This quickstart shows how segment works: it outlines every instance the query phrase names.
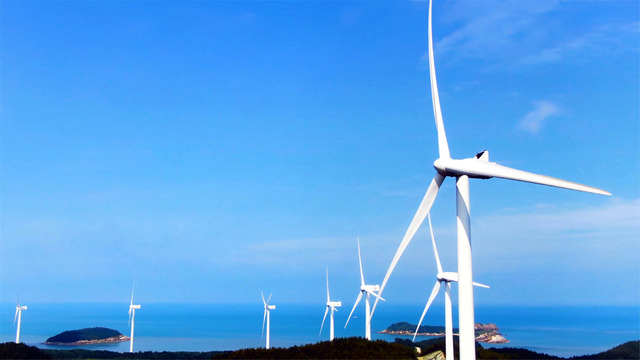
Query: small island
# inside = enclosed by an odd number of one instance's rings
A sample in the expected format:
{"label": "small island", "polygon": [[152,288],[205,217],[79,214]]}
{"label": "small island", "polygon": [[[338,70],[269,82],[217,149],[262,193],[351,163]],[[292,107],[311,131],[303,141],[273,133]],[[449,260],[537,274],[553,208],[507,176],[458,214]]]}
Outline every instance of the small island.
{"label": "small island", "polygon": [[[487,343],[508,343],[509,341],[499,332],[499,328],[494,323],[487,324],[475,323],[476,341]],[[417,325],[412,324],[405,322],[391,324],[387,329],[378,332],[382,334],[399,335],[414,335]],[[444,326],[421,325],[417,334],[417,335],[426,336],[445,336],[445,330]],[[458,328],[453,328],[454,335],[458,335]]]}
{"label": "small island", "polygon": [[65,331],[47,339],[44,343],[46,345],[61,345],[76,346],[96,344],[107,343],[114,343],[128,341],[131,339],[130,338],[120,333],[119,331],[102,327],[95,327],[91,328],[87,328],[76,330]]}

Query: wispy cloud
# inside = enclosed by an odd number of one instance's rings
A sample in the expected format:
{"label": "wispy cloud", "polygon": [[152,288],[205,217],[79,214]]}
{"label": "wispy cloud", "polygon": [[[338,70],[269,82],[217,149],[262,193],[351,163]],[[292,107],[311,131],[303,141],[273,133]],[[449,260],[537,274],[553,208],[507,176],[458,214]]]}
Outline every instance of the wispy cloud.
{"label": "wispy cloud", "polygon": [[[610,268],[610,264],[617,263],[617,269],[637,269],[639,262],[638,253],[640,246],[637,240],[640,235],[640,199],[614,199],[601,206],[593,206],[578,208],[561,207],[557,205],[540,206],[534,210],[525,212],[514,208],[509,213],[505,213],[476,217],[474,232],[476,242],[482,243],[476,253],[480,263],[499,263],[504,267],[510,269],[537,269],[543,272],[553,264],[571,267],[571,271],[603,269]],[[523,258],[528,260],[522,263]]]}
{"label": "wispy cloud", "polygon": [[[580,59],[587,60],[599,55],[626,50],[632,50],[629,44],[637,42],[640,23],[634,22],[635,23],[616,24],[612,24],[601,26],[589,32],[574,38],[568,39],[554,46],[543,49],[537,53],[527,56],[518,62],[523,65],[530,65],[547,62],[557,62],[580,54]],[[628,41],[631,37],[635,37],[635,41]]]}
{"label": "wispy cloud", "polygon": [[537,134],[548,117],[558,114],[559,110],[558,106],[553,103],[549,101],[539,101],[534,103],[535,108],[529,112],[520,120],[519,124],[519,128],[532,134]]}
{"label": "wispy cloud", "polygon": [[508,49],[520,48],[520,44],[524,42],[530,43],[533,35],[531,30],[541,14],[547,13],[557,8],[558,3],[553,1],[537,2],[525,1],[527,2],[492,2],[490,7],[484,2],[475,3],[471,2],[459,2],[454,5],[445,16],[446,21],[457,23],[461,22],[465,23],[447,36],[436,42],[435,51],[441,53],[455,51],[457,55],[467,57],[492,58]]}
{"label": "wispy cloud", "polygon": [[601,24],[578,33],[568,32],[568,23],[574,24],[573,19],[561,19],[555,13],[566,15],[567,11],[558,12],[561,3],[554,1],[491,2],[491,6],[484,2],[463,2],[456,2],[444,15],[444,21],[456,24],[453,32],[445,35],[441,34],[438,42],[438,29],[435,30],[436,38],[435,50],[437,54],[456,53],[450,59],[476,58],[489,60],[494,64],[487,69],[528,66],[549,62],[557,62],[568,59],[589,60],[614,52],[631,50],[638,51],[638,22],[630,22]]}

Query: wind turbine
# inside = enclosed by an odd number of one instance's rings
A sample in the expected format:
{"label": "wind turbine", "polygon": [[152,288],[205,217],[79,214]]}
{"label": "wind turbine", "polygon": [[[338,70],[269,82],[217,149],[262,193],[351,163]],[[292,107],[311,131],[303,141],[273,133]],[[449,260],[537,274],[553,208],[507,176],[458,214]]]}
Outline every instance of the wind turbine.
{"label": "wind turbine", "polygon": [[264,336],[265,319],[266,321],[266,349],[270,349],[270,310],[273,310],[277,307],[274,305],[269,305],[269,302],[271,298],[272,294],[272,292],[266,302],[263,293],[261,292],[262,299],[264,306],[263,326],[262,331]]}
{"label": "wind turbine", "polygon": [[[444,272],[441,264],[436,245],[431,222],[430,213],[427,213],[432,244],[438,272],[436,276],[437,279],[430,296],[418,323],[413,339],[414,342],[420,326],[431,304],[440,290],[440,287],[443,282],[445,283],[445,337],[446,341],[445,356],[447,360],[454,360],[453,331],[451,292],[451,282],[458,282],[458,274],[454,272]],[[486,288],[489,286],[474,282],[473,285]]]}
{"label": "wind turbine", "polygon": [[333,341],[334,337],[334,311],[338,311],[336,307],[341,307],[342,303],[341,301],[331,301],[330,298],[329,289],[328,268],[326,269],[327,289],[327,297],[326,308],[321,326],[320,333],[321,334],[325,320],[329,310],[331,310],[330,319],[330,341]]}
{"label": "wind turbine", "polygon": [[133,352],[134,332],[134,330],[135,310],[141,308],[141,305],[134,305],[133,303],[134,287],[132,287],[132,292],[130,305],[129,310],[129,322],[131,326],[130,347],[130,352]]}
{"label": "wind turbine", "polygon": [[[526,182],[604,195],[611,195],[610,193],[600,189],[550,177],[531,173],[507,167],[489,161],[488,151],[483,151],[470,158],[462,159],[451,159],[442,116],[437,86],[434,61],[432,31],[432,0],[430,0],[428,27],[429,61],[431,90],[438,141],[439,157],[433,164],[437,172],[430,185],[394,257],[386,274],[380,289],[381,294],[398,261],[417,230],[430,210],[442,183],[446,177],[456,177],[457,237],[458,257],[460,355],[460,359],[475,359],[474,303],[473,294],[469,185],[469,178],[489,179],[493,177]],[[377,300],[372,311],[376,310]]]}
{"label": "wind turbine", "polygon": [[371,316],[370,299],[370,295],[372,295],[379,299],[381,299],[384,301],[376,292],[380,291],[380,285],[366,285],[365,283],[361,259],[359,239],[358,240],[358,252],[360,269],[361,281],[361,285],[359,294],[349,316],[345,325],[345,329],[346,328],[353,313],[359,302],[364,294],[366,294],[365,301],[366,302],[365,335],[366,339],[371,340]]}
{"label": "wind turbine", "polygon": [[14,317],[14,326],[16,323],[16,318],[17,320],[17,327],[16,338],[15,343],[18,344],[19,343],[21,323],[21,316],[22,310],[27,310],[27,306],[21,306],[19,300],[17,302],[16,311]]}

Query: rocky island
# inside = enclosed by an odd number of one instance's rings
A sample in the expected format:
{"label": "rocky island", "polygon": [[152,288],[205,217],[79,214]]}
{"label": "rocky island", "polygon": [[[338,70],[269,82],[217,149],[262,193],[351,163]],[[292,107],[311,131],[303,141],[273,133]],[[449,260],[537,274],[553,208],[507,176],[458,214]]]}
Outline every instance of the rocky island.
{"label": "rocky island", "polygon": [[76,330],[65,331],[47,339],[44,343],[46,345],[63,345],[76,346],[106,343],[114,343],[128,341],[131,339],[130,338],[120,333],[119,331],[102,327],[94,327],[92,328],[87,328]]}
{"label": "rocky island", "polygon": [[[476,341],[487,343],[508,343],[509,341],[499,332],[499,328],[494,323],[487,324],[475,323]],[[405,322],[399,322],[391,325],[385,330],[378,332],[382,334],[401,335],[414,335],[416,329],[416,325]],[[445,330],[444,326],[439,326],[421,325],[417,335],[426,336],[445,336]],[[458,335],[458,328],[453,328],[454,335]]]}

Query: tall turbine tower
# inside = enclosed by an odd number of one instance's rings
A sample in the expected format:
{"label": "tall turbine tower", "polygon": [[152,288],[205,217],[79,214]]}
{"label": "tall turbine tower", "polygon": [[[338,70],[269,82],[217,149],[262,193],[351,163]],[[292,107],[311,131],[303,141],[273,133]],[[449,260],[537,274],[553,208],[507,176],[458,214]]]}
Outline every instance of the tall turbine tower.
{"label": "tall turbine tower", "polygon": [[[458,282],[458,274],[454,272],[443,272],[443,270],[438,253],[433,232],[430,214],[428,214],[428,220],[432,244],[438,272],[436,276],[437,279],[430,296],[418,323],[413,339],[414,342],[421,324],[431,304],[440,290],[440,287],[443,282],[445,283],[445,337],[446,341],[445,358],[448,360],[454,360],[454,355],[453,332],[451,290],[451,282]],[[487,286],[479,283],[473,282],[473,285],[486,288],[490,288]]]}
{"label": "tall turbine tower", "polygon": [[262,328],[263,334],[264,336],[265,319],[266,321],[266,349],[270,349],[270,311],[275,309],[277,307],[274,305],[269,305],[269,302],[271,298],[272,294],[272,292],[266,302],[263,293],[261,292],[262,299],[264,306],[263,326]]}
{"label": "tall turbine tower", "polygon": [[[381,294],[396,264],[417,230],[430,210],[442,183],[447,176],[456,178],[457,231],[459,292],[459,304],[460,358],[464,360],[475,359],[475,340],[471,240],[469,182],[469,178],[489,179],[493,177],[526,182],[598,194],[607,195],[612,195],[604,190],[567,181],[527,172],[503,166],[489,161],[488,151],[483,151],[470,158],[462,159],[451,159],[442,116],[437,86],[433,50],[432,27],[432,0],[430,0],[428,31],[430,76],[432,99],[438,139],[439,158],[435,160],[434,167],[437,172],[428,189],[392,261],[381,286]],[[373,310],[378,306],[376,301]]]}
{"label": "tall turbine tower", "polygon": [[130,347],[130,352],[133,352],[134,334],[134,326],[135,314],[135,310],[141,308],[141,305],[134,305],[133,303],[134,287],[132,287],[132,292],[130,305],[129,310],[129,322],[131,326]]}
{"label": "tall turbine tower", "polygon": [[365,301],[366,305],[365,330],[365,337],[367,340],[371,340],[371,316],[370,299],[370,295],[372,295],[379,299],[384,300],[375,292],[379,292],[381,286],[377,285],[366,285],[364,278],[361,258],[359,240],[358,238],[358,251],[360,270],[361,280],[361,284],[360,291],[350,314],[345,325],[345,329],[346,328],[353,313],[359,302],[364,294],[366,294]]}
{"label": "tall turbine tower", "polygon": [[21,318],[22,309],[23,310],[27,310],[27,306],[21,306],[19,300],[17,302],[16,311],[14,317],[14,324],[16,324],[16,318],[17,320],[17,325],[16,338],[15,342],[17,345],[20,341]]}
{"label": "tall turbine tower", "polygon": [[321,334],[326,317],[329,310],[331,310],[330,319],[330,341],[333,341],[334,337],[334,311],[338,311],[336,307],[341,307],[342,304],[341,301],[330,301],[329,289],[328,268],[326,269],[327,289],[327,297],[326,308],[321,326],[320,333]]}

